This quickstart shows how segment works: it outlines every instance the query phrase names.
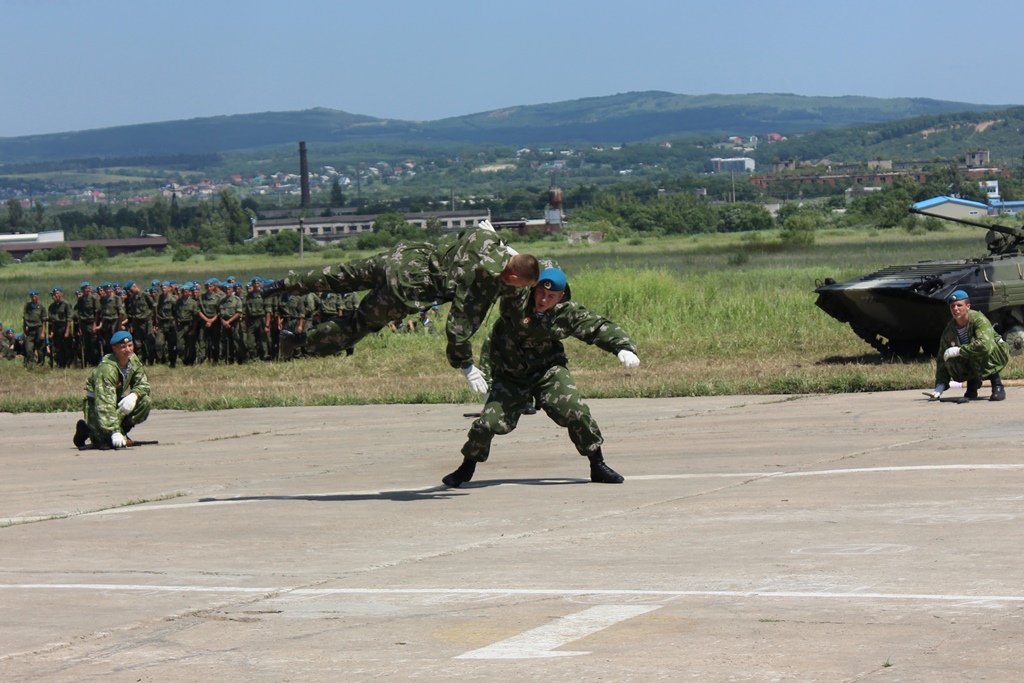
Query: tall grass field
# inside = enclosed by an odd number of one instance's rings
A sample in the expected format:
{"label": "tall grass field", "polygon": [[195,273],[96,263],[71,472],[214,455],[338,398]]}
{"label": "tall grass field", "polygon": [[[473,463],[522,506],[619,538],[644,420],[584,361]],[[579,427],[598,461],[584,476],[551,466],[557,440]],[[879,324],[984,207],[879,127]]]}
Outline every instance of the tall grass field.
{"label": "tall grass field", "polygon": [[[905,232],[868,230],[819,234],[814,246],[783,248],[779,243],[740,235],[718,235],[594,245],[539,242],[516,248],[556,260],[569,276],[573,298],[622,325],[638,343],[641,367],[627,372],[612,355],[571,339],[565,342],[571,366],[585,397],[654,397],[737,394],[857,392],[931,387],[935,365],[929,358],[899,363],[885,360],[850,330],[815,307],[815,281],[829,277],[841,281],[888,265],[985,254],[984,234],[976,229],[954,229],[914,236]],[[361,341],[352,357],[304,358],[292,362],[147,369],[157,409],[204,410],[243,407],[391,403],[478,403],[461,373],[445,363],[443,335],[395,334],[387,331]],[[74,291],[84,279],[90,283],[221,278],[279,277],[290,269],[307,270],[327,263],[315,253],[304,258],[226,257],[172,263],[169,258],[114,258],[95,268],[76,262],[21,264],[0,268],[0,321],[18,330],[29,289],[38,288],[46,305],[52,288],[60,285],[73,303]],[[79,410],[88,370],[25,369],[19,362],[0,361],[0,412]],[[1021,376],[1020,360],[1014,357],[1003,376],[1012,379]],[[477,352],[484,331],[475,336]]]}

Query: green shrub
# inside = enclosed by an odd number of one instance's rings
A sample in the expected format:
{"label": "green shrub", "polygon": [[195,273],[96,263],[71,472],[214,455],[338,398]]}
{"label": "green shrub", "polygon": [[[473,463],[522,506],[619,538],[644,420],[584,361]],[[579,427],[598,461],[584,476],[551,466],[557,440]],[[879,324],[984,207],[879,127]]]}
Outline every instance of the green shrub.
{"label": "green shrub", "polygon": [[90,264],[103,262],[107,260],[109,256],[107,248],[99,244],[94,243],[86,245],[82,250],[80,258],[84,262]]}
{"label": "green shrub", "polygon": [[68,244],[62,241],[49,251],[47,255],[47,260],[52,261],[67,261],[72,259],[73,255],[72,250]]}

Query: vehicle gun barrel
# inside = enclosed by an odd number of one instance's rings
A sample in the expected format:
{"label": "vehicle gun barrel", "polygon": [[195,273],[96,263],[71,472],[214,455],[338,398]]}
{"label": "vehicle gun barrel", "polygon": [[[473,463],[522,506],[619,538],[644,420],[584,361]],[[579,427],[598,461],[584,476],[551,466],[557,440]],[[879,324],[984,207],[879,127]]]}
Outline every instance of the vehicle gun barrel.
{"label": "vehicle gun barrel", "polygon": [[919,209],[913,208],[909,209],[911,213],[919,214],[924,216],[933,217],[953,222],[995,231],[1017,239],[1024,239],[1024,228],[1018,227],[1008,227],[994,224],[988,225],[976,221],[930,213]]}

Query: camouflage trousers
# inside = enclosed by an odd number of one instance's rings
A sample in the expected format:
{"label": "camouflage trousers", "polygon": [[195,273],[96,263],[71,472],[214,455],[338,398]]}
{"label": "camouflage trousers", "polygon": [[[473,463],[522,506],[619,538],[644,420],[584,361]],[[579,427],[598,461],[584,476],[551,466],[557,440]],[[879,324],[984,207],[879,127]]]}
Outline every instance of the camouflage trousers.
{"label": "camouflage trousers", "polygon": [[461,452],[464,457],[480,462],[486,461],[489,456],[491,442],[494,436],[509,433],[517,427],[519,419],[529,404],[531,397],[536,399],[538,408],[542,409],[556,424],[567,429],[570,439],[580,454],[586,456],[596,453],[603,443],[601,432],[588,407],[583,401],[568,369],[562,366],[552,366],[538,380],[523,382],[503,376],[496,377],[480,417],[474,421]]}
{"label": "camouflage trousers", "polygon": [[169,364],[171,368],[176,367],[178,356],[178,332],[176,326],[173,322],[162,322],[156,331],[155,338],[155,353],[156,359],[160,362]]}
{"label": "camouflage trousers", "polygon": [[264,325],[264,321],[262,317],[249,319],[246,323],[245,338],[245,358],[248,360],[267,360],[269,357],[268,333]]}
{"label": "camouflage trousers", "polygon": [[179,325],[177,332],[177,351],[181,358],[184,365],[188,366],[195,365],[197,358],[197,333],[195,329],[194,321]]}
{"label": "camouflage trousers", "polygon": [[148,318],[131,319],[128,328],[133,337],[135,352],[143,364],[153,365],[156,358],[156,340],[152,320]]}
{"label": "camouflage trousers", "polygon": [[43,334],[43,326],[36,326],[34,327],[26,327],[24,334],[25,343],[24,364],[26,367],[33,363],[43,365],[46,359],[46,352],[47,348]]}
{"label": "camouflage trousers", "polygon": [[[109,446],[111,434],[106,432],[100,425],[100,420],[96,410],[95,399],[87,396],[83,401],[83,410],[84,418],[89,427],[90,439],[94,445],[104,444]],[[131,426],[142,424],[150,415],[152,404],[150,396],[140,396],[133,411],[126,416],[122,417],[122,429],[127,426],[125,421],[129,421]]]}
{"label": "camouflage trousers", "polygon": [[66,368],[72,366],[74,361],[73,352],[73,337],[67,335],[70,323],[51,323],[51,344],[50,342],[51,353],[55,364],[61,368]]}
{"label": "camouflage trousers", "polygon": [[289,276],[289,290],[300,292],[320,292],[329,291],[341,294],[365,290],[370,290],[363,298],[354,312],[346,315],[332,317],[308,331],[305,351],[314,355],[323,356],[335,354],[351,348],[367,335],[381,330],[394,320],[403,318],[408,314],[418,312],[419,308],[411,307],[389,289],[385,258],[378,256],[311,271],[305,275]]}
{"label": "camouflage trousers", "polygon": [[196,338],[197,356],[196,363],[201,364],[207,360],[214,362],[218,361],[220,357],[220,341],[222,324],[221,326],[219,319],[215,319],[212,325],[208,326],[201,318],[198,324]]}

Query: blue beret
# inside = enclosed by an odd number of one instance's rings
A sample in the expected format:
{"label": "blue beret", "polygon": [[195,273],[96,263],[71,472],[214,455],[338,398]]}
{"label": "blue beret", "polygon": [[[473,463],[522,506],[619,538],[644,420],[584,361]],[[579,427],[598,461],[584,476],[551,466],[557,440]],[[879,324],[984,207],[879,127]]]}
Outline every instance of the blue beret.
{"label": "blue beret", "polygon": [[89,287],[90,287],[90,283],[86,281],[85,281],[81,283],[80,287],[83,289]]}
{"label": "blue beret", "polygon": [[14,332],[13,328],[12,328],[9,327],[4,330],[5,335],[7,333],[12,333]]}
{"label": "blue beret", "polygon": [[129,341],[134,340],[130,332],[124,331],[118,331],[113,334],[110,340],[110,345],[112,346],[121,343],[125,341]]}
{"label": "blue beret", "polygon": [[947,304],[957,301],[970,299],[969,295],[963,290],[958,289],[951,293],[946,299]]}
{"label": "blue beret", "polygon": [[161,286],[166,286],[170,287],[171,285],[172,284],[168,281],[163,281]]}
{"label": "blue beret", "polygon": [[538,285],[549,290],[559,292],[564,291],[567,285],[567,278],[563,271],[557,268],[548,268],[541,272],[538,281]]}
{"label": "blue beret", "polygon": [[207,285],[214,285],[219,284],[219,281],[215,278],[210,278],[204,283]]}
{"label": "blue beret", "polygon": [[129,289],[133,286],[135,285],[134,281],[128,281],[124,286],[125,289]]}
{"label": "blue beret", "polygon": [[63,290],[60,286],[56,286],[58,287],[54,287],[51,291],[51,294],[53,294],[59,291],[59,292],[63,292]]}
{"label": "blue beret", "polygon": [[29,292],[29,296],[35,296],[39,295],[39,291],[35,289],[34,289]]}
{"label": "blue beret", "polygon": [[116,283],[112,286],[114,286],[114,288],[120,288],[122,287],[121,283]]}

